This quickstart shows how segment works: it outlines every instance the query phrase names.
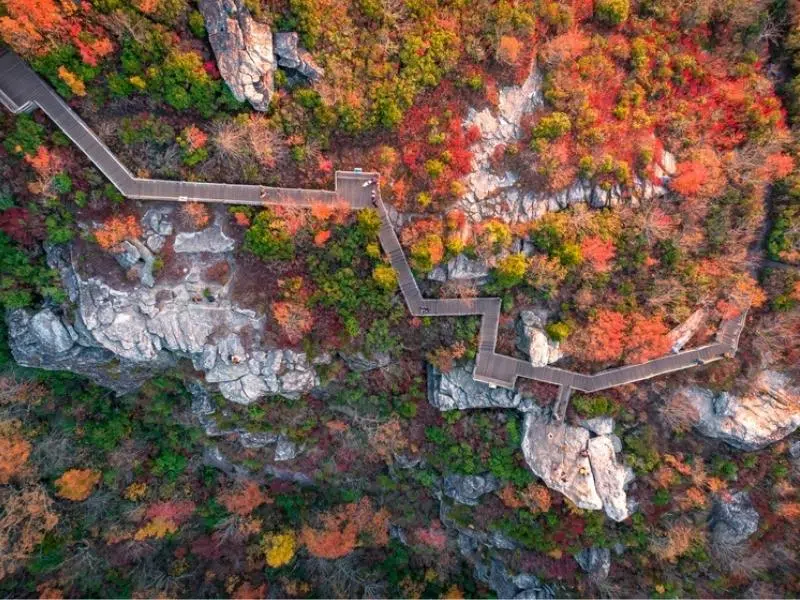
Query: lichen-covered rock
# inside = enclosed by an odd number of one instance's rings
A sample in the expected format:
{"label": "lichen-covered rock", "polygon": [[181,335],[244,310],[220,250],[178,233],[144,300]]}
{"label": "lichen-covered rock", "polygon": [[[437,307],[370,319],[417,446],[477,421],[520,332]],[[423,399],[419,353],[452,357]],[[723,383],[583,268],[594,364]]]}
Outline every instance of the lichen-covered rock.
{"label": "lichen-covered rock", "polygon": [[273,92],[273,75],[276,67],[273,49],[273,37],[269,26],[254,21],[245,5],[244,0],[199,0],[199,7],[204,17],[210,43],[215,54],[219,71],[235,97],[240,101],[248,101],[255,110],[267,111]]}
{"label": "lichen-covered rock", "polygon": [[745,541],[758,530],[759,520],[759,515],[753,506],[748,494],[744,491],[739,491],[726,499],[716,498],[712,509],[711,520],[712,544],[720,549],[738,545]]}
{"label": "lichen-covered rock", "polygon": [[456,366],[447,373],[441,372],[431,365],[428,366],[428,399],[432,405],[442,411],[458,409],[483,408],[514,408],[524,411],[530,409],[533,405],[531,401],[523,397],[518,391],[501,388],[493,388],[472,378],[473,365]]}
{"label": "lichen-covered rock", "polygon": [[492,474],[474,475],[449,474],[444,477],[443,484],[443,490],[444,494],[459,503],[472,506],[477,505],[480,497],[496,490],[500,486],[498,481]]}
{"label": "lichen-covered rock", "polygon": [[559,343],[551,340],[545,331],[546,317],[538,311],[527,310],[520,312],[516,327],[517,335],[517,347],[524,353],[529,356],[531,364],[535,366],[543,366],[555,362],[561,358],[561,353],[559,349]]}
{"label": "lichen-covered rock", "polygon": [[716,393],[708,389],[692,387],[675,392],[682,395],[682,399],[694,412],[695,428],[704,435],[720,439],[733,446],[745,450],[758,450],[785,437],[795,431],[800,425],[800,390],[792,385],[787,375],[771,370],[763,370],[753,378],[751,390],[743,395],[734,395],[726,392]]}
{"label": "lichen-covered rock", "polygon": [[183,232],[176,235],[174,243],[174,250],[178,253],[198,253],[202,252],[219,253],[230,252],[234,247],[235,243],[233,239],[226,236],[219,224],[215,224],[207,228],[197,232]]}

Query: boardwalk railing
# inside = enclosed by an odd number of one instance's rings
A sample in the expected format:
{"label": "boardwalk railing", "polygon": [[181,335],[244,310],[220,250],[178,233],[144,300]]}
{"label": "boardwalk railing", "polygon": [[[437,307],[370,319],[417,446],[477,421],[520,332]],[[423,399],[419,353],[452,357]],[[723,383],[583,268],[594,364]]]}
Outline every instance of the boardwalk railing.
{"label": "boardwalk railing", "polygon": [[143,179],[134,176],[88,126],[57,94],[16,55],[8,51],[0,51],[0,102],[12,113],[28,112],[38,107],[75,143],[122,194],[133,199],[183,202],[198,201],[210,203],[309,207],[318,204],[345,202],[353,209],[375,206],[381,218],[380,242],[398,276],[400,290],[412,316],[482,316],[478,350],[473,377],[490,385],[513,389],[519,376],[559,386],[559,393],[553,412],[555,418],[564,419],[571,390],[593,392],[685,369],[720,359],[736,352],[747,313],[722,323],[715,343],[665,356],[640,364],[626,366],[588,375],[548,366],[535,367],[529,362],[495,353],[501,307],[500,298],[424,299],[380,197],[375,173],[336,171],[335,191],[265,187],[266,186]]}

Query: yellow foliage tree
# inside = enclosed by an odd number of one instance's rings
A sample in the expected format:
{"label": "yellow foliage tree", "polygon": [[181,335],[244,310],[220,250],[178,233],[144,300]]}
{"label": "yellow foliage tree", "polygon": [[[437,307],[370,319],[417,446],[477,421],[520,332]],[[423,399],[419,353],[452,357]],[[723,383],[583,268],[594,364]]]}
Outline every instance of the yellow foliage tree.
{"label": "yellow foliage tree", "polygon": [[269,567],[276,568],[289,564],[292,560],[295,554],[297,546],[296,538],[293,532],[288,531],[282,533],[266,534],[262,537],[261,544],[262,551],[264,552],[266,562]]}
{"label": "yellow foliage tree", "polygon": [[89,469],[71,469],[62,474],[55,482],[58,496],[73,501],[81,501],[85,500],[90,496],[95,485],[100,481],[101,475],[100,471]]}
{"label": "yellow foliage tree", "polygon": [[57,70],[58,77],[67,85],[74,94],[81,97],[86,95],[85,83],[75,74],[62,65]]}
{"label": "yellow foliage tree", "polygon": [[391,266],[380,264],[374,267],[372,275],[375,282],[382,288],[388,291],[394,290],[397,286],[398,280],[396,271]]}
{"label": "yellow foliage tree", "polygon": [[150,538],[160,539],[169,534],[175,533],[179,528],[174,521],[161,517],[155,517],[149,522],[134,533],[134,540],[141,541]]}

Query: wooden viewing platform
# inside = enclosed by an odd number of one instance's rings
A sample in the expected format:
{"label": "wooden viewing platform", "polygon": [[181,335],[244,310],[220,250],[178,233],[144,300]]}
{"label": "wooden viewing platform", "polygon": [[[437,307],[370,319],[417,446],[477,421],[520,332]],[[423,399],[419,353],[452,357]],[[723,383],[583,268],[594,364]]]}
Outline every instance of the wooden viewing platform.
{"label": "wooden viewing platform", "polygon": [[399,286],[411,315],[423,317],[480,315],[481,319],[478,349],[473,377],[490,385],[513,389],[519,376],[559,386],[559,394],[553,409],[554,418],[564,419],[571,390],[593,392],[670,373],[715,361],[735,353],[746,319],[746,312],[721,324],[715,343],[665,356],[639,364],[620,367],[588,375],[548,366],[535,367],[528,362],[495,352],[501,308],[500,298],[424,299],[380,197],[379,186],[367,183],[378,178],[378,174],[353,171],[336,171],[335,191],[269,187],[265,186],[143,179],[135,177],[74,111],[23,61],[10,51],[2,50],[0,54],[0,102],[13,113],[29,112],[38,107],[62,130],[124,196],[135,199],[183,202],[191,201],[254,206],[273,205],[307,207],[321,203],[345,202],[350,208],[361,209],[374,206],[380,215],[382,225],[379,232],[381,246],[398,275]]}

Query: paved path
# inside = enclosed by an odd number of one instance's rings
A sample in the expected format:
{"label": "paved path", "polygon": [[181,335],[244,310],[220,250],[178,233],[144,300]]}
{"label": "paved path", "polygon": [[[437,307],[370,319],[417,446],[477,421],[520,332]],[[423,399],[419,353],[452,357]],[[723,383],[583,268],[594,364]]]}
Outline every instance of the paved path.
{"label": "paved path", "polygon": [[335,172],[335,191],[145,179],[135,177],[84,122],[47,84],[13,53],[0,50],[0,102],[13,113],[28,112],[38,107],[77,145],[123,195],[140,200],[193,201],[230,204],[275,205],[305,207],[320,203],[346,202],[351,208],[360,209],[375,205],[381,217],[380,242],[398,276],[400,289],[412,315],[425,317],[478,315],[482,317],[479,338],[479,345],[473,377],[490,385],[513,389],[519,376],[559,386],[559,393],[553,412],[556,419],[564,419],[571,389],[593,392],[681,370],[720,359],[736,352],[740,335],[745,323],[746,313],[722,324],[715,343],[662,357],[640,364],[627,366],[587,375],[552,367],[534,367],[529,362],[495,353],[501,306],[500,298],[441,299],[437,300],[423,298],[379,194],[373,201],[370,180],[378,178],[376,173]]}

